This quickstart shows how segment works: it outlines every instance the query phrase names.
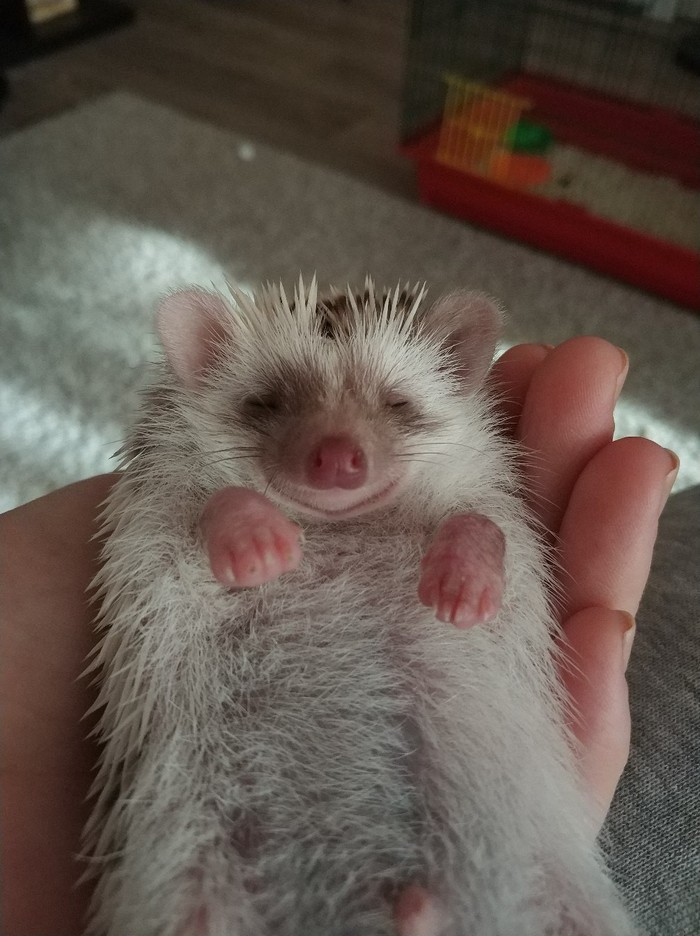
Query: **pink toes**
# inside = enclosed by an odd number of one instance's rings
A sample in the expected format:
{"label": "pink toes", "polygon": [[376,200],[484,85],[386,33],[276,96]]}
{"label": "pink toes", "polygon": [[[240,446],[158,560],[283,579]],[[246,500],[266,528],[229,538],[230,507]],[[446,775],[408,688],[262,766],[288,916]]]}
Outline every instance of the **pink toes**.
{"label": "pink toes", "polygon": [[397,936],[439,936],[443,929],[443,916],[434,898],[423,888],[417,885],[411,885],[402,892],[394,906],[394,920]]}
{"label": "pink toes", "polygon": [[241,587],[253,587],[275,579],[285,572],[293,570],[298,565],[300,554],[298,539],[292,531],[283,530],[277,533],[268,527],[256,530],[236,531],[231,536],[228,542],[218,544],[219,555],[210,553],[210,560],[215,576],[224,584]]}
{"label": "pink toes", "polygon": [[460,628],[466,628],[492,619],[500,608],[500,589],[497,582],[493,588],[474,580],[479,576],[465,576],[458,568],[447,571],[442,577],[435,569],[423,574],[419,588],[419,597],[422,603],[434,609],[437,619]]}
{"label": "pink toes", "polygon": [[254,587],[275,579],[280,575],[297,568],[301,558],[300,528],[285,517],[277,507],[257,492],[241,488],[227,488],[212,497],[203,511],[200,526],[213,574],[218,581],[229,587]]}
{"label": "pink toes", "polygon": [[420,602],[434,609],[438,619],[461,628],[466,628],[493,618],[500,608],[503,586],[503,565],[505,546],[503,535],[494,523],[480,514],[453,516],[443,523],[422,562],[418,594]]}

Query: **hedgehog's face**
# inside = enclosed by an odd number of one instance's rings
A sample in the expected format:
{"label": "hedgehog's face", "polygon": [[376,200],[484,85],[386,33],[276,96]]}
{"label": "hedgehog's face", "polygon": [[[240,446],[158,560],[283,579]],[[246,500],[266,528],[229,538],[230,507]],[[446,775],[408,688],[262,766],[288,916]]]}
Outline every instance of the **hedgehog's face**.
{"label": "hedgehog's face", "polygon": [[450,380],[431,366],[430,358],[420,346],[391,341],[391,354],[383,352],[378,342],[342,337],[333,338],[316,334],[303,341],[267,349],[266,355],[243,355],[225,395],[228,417],[237,437],[255,454],[249,464],[255,486],[282,503],[309,515],[338,519],[353,516],[388,505],[438,459],[450,437],[449,424],[455,414],[446,401],[450,396]]}
{"label": "hedgehog's face", "polygon": [[[420,299],[409,298],[405,306],[388,309],[375,301],[370,309],[359,298],[342,309],[336,296],[333,306],[298,296],[292,309],[276,294],[273,304],[268,293],[238,316],[218,302],[215,321],[210,319],[216,298],[190,293],[185,296],[189,312],[199,304],[210,317],[204,339],[210,342],[209,357],[192,358],[182,346],[184,325],[160,322],[165,346],[176,372],[184,382],[207,391],[217,423],[230,430],[237,461],[236,474],[286,507],[303,514],[328,519],[344,519],[389,506],[431,475],[434,482],[444,463],[454,458],[454,441],[460,434],[463,358],[456,352],[455,329],[439,335],[438,321],[444,323],[446,309],[417,316]],[[480,381],[493,353],[485,337],[475,353],[472,328],[470,373]],[[167,301],[183,306],[183,295]]]}

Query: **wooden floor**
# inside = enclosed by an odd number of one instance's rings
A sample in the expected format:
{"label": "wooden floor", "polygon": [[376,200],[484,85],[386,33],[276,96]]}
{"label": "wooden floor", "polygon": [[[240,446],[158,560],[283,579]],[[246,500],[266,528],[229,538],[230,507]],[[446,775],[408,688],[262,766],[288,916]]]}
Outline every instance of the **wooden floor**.
{"label": "wooden floor", "polygon": [[125,90],[326,165],[347,172],[396,193],[414,197],[413,167],[397,153],[398,121],[408,0],[130,0],[138,13],[133,25],[13,69],[9,74],[11,94],[0,114],[0,135],[22,128],[113,90]]}

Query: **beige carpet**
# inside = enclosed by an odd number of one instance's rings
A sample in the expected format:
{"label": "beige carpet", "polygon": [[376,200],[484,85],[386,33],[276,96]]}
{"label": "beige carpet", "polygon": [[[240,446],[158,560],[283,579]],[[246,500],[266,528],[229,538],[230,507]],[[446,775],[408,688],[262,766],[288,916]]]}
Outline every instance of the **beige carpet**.
{"label": "beige carpet", "polygon": [[107,468],[134,408],[145,364],[153,352],[151,313],[158,296],[173,286],[194,282],[222,286],[225,276],[242,285],[317,272],[322,282],[358,281],[371,271],[378,280],[427,279],[436,292],[457,285],[471,285],[501,298],[509,309],[508,344],[525,339],[555,343],[577,334],[600,334],[625,348],[631,356],[631,372],[619,407],[618,434],[645,433],[679,452],[683,461],[679,488],[700,482],[700,317],[615,282],[377,191],[363,184],[194,121],[131,96],[119,93],[0,141],[0,508],[6,508],[64,484]]}

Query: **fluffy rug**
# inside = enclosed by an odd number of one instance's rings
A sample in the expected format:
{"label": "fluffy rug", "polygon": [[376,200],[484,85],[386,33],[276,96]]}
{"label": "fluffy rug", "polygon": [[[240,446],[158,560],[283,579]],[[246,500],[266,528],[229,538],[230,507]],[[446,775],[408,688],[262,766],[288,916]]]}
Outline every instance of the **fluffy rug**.
{"label": "fluffy rug", "polygon": [[501,299],[509,312],[507,343],[528,340],[556,343],[578,334],[599,334],[628,350],[632,368],[619,407],[618,434],[643,433],[676,450],[683,459],[679,488],[700,481],[700,317],[625,286],[388,195],[363,184],[125,94],[115,94],[0,141],[0,508],[7,508],[66,483],[106,469],[133,412],[145,364],[153,353],[152,310],[160,294],[172,287],[193,282],[223,286],[226,278],[248,287],[263,279],[288,280],[316,271],[322,284],[361,281],[369,270],[380,282],[427,279],[434,293],[458,285],[474,286]]}

